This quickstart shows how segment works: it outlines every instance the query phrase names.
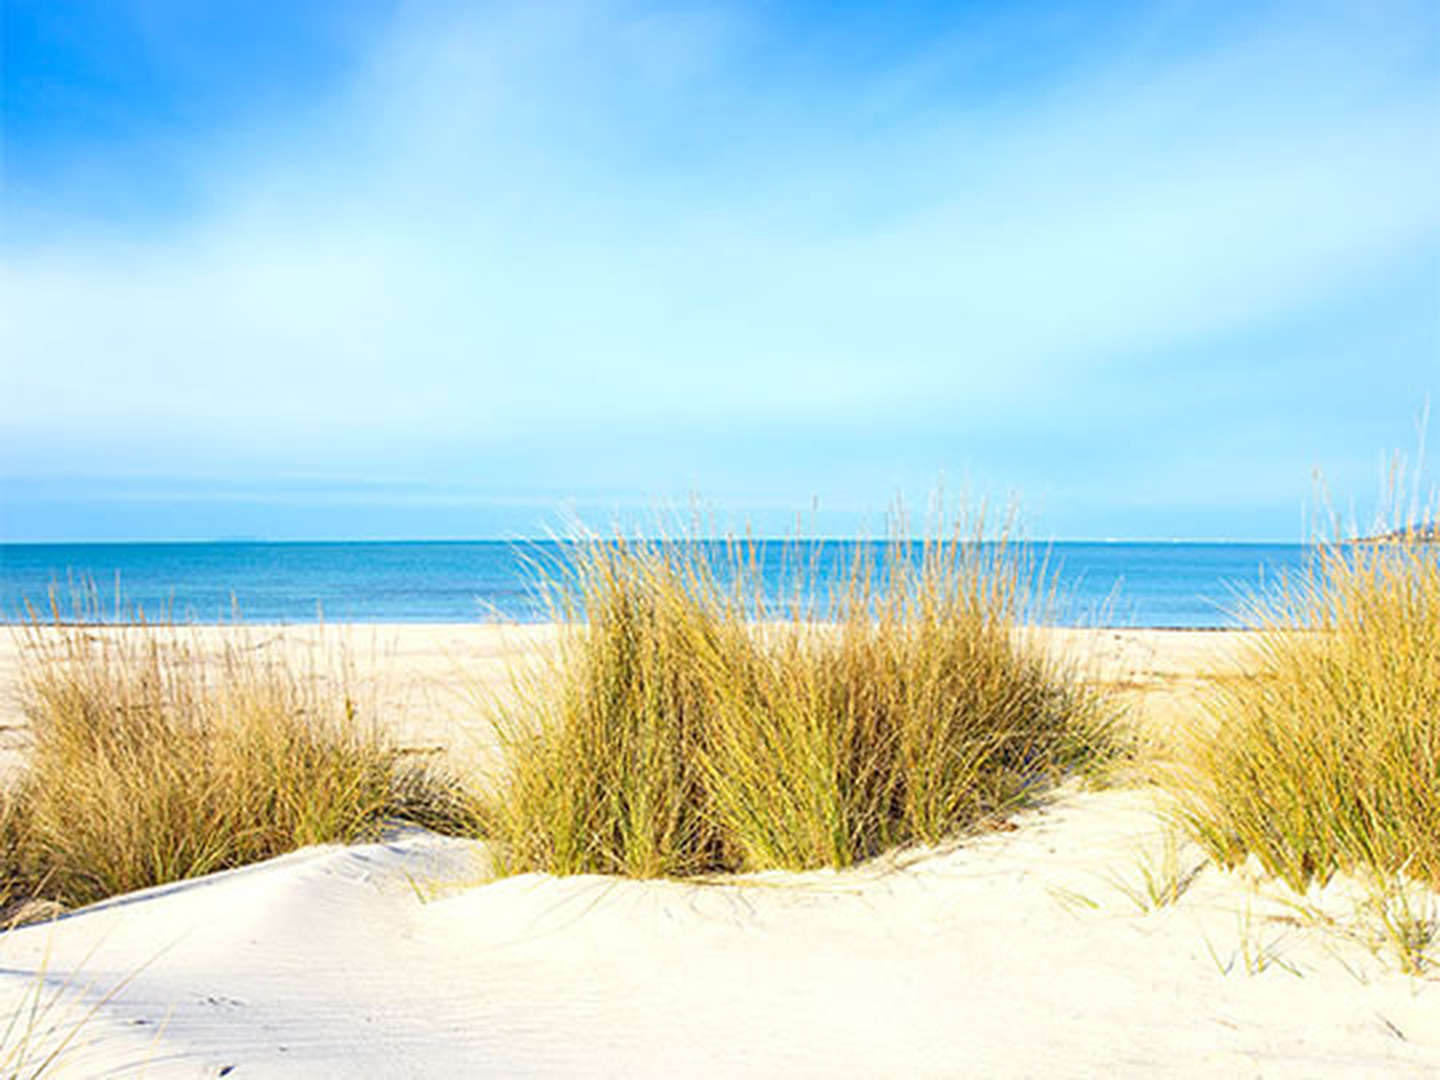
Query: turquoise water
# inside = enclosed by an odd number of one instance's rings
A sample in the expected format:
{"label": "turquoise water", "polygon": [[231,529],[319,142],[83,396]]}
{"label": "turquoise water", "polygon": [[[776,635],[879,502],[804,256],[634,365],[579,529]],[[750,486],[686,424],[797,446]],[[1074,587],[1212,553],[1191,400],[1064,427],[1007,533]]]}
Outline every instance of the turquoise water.
{"label": "turquoise water", "polygon": [[[228,621],[236,610],[247,622],[308,622],[317,620],[369,622],[466,622],[495,616],[524,621],[545,618],[545,609],[529,586],[528,559],[554,560],[563,546],[553,542],[468,542],[0,544],[0,616],[11,621],[22,616],[26,602],[45,609],[53,586],[64,596],[73,583],[93,581],[111,618],[117,580],[128,611],[198,622]],[[1262,589],[1283,573],[1301,570],[1308,548],[1300,544],[1059,542],[1034,547],[1056,573],[1063,602],[1054,621],[1072,625],[1225,627],[1239,624],[1233,614],[1240,596]],[[803,549],[815,560],[814,591],[822,597],[827,586],[837,581],[860,541],[823,541]],[[795,557],[793,542],[761,541],[760,562],[768,591],[777,594]]]}

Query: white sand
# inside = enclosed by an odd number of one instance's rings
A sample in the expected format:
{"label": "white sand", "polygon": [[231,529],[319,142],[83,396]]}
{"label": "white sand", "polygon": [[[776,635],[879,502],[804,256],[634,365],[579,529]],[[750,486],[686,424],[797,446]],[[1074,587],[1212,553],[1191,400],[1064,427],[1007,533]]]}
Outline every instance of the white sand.
{"label": "white sand", "polygon": [[[482,849],[416,832],[368,847],[310,849],[261,865],[124,898],[0,938],[0,1013],[21,1016],[1,1055],[31,1028],[30,1062],[81,1022],[61,1061],[62,1073],[164,1076],[309,1076],[730,1074],[1068,1076],[1134,1075],[1289,1076],[1440,1075],[1440,983],[1405,976],[1361,942],[1301,925],[1294,912],[1238,875],[1206,868],[1176,904],[1143,913],[1142,867],[1164,863],[1161,826],[1144,791],[1066,792],[1007,831],[970,839],[954,849],[850,873],[776,874],[705,885],[528,876],[487,883]],[[1094,632],[1065,643],[1099,658],[1101,673],[1162,697],[1151,720],[1185,707],[1187,681],[1235,656],[1232,635]],[[493,664],[505,647],[490,629],[396,629],[396,654],[422,682],[452,679],[454,659]],[[462,708],[435,683],[417,697],[452,702],[419,736],[468,740]],[[1312,901],[1342,918],[1351,904],[1340,882]]]}

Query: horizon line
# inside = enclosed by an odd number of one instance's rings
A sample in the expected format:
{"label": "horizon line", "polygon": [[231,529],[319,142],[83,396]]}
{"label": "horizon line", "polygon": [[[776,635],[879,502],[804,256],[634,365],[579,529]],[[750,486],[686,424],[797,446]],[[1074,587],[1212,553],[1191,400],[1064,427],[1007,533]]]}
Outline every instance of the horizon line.
{"label": "horizon line", "polygon": [[[549,535],[504,536],[352,537],[270,537],[254,535],[205,537],[129,538],[63,538],[17,539],[0,537],[0,546],[203,545],[236,544],[274,545],[328,544],[518,544],[575,542],[585,537]],[[1264,537],[1037,537],[1021,536],[985,537],[986,542],[1004,541],[1021,544],[1286,544],[1305,545],[1316,541]],[[759,535],[733,534],[678,537],[641,533],[607,533],[594,534],[601,539],[621,537],[625,539],[650,542],[677,539],[707,542],[750,541],[765,543],[862,542],[887,543],[895,538],[852,534],[790,535]],[[925,533],[905,538],[907,543],[949,537],[951,534]]]}

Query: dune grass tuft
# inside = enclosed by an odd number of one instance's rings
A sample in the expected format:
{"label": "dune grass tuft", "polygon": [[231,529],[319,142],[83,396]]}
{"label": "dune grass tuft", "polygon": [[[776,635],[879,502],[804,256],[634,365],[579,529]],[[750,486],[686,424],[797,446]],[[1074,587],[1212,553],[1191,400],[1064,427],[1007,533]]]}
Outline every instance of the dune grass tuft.
{"label": "dune grass tuft", "polygon": [[1252,622],[1259,631],[1253,650],[1254,677],[1218,689],[1207,724],[1189,743],[1184,768],[1174,773],[1181,819],[1219,861],[1232,865],[1252,855],[1268,870],[1298,888],[1341,871],[1359,871],[1384,882],[1401,876],[1440,889],[1440,548],[1413,540],[1371,545],[1322,543],[1306,576],[1285,583],[1277,597],[1254,605]]}
{"label": "dune grass tuft", "polygon": [[[818,609],[798,598],[781,614],[766,597],[753,544],[580,540],[549,583],[559,589],[557,617],[568,625],[554,662],[516,684],[514,699],[497,716],[507,766],[490,817],[508,870],[667,876],[775,868],[844,867],[901,845],[938,841],[1021,804],[1062,775],[1103,754],[1110,743],[1103,708],[1058,663],[1021,649],[1014,634],[1033,585],[1013,544],[981,542],[979,529],[913,545],[857,546],[844,586]],[[805,598],[803,552],[782,595]]]}
{"label": "dune grass tuft", "polygon": [[400,818],[438,827],[468,829],[473,819],[458,785],[399,753],[362,717],[345,687],[232,629],[208,650],[197,631],[168,626],[109,628],[31,625],[24,630],[23,707],[34,738],[28,762],[5,793],[0,823],[0,871],[10,900],[40,898],[71,908],[129,891],[255,862],[310,844],[352,841],[374,835],[387,819]]}

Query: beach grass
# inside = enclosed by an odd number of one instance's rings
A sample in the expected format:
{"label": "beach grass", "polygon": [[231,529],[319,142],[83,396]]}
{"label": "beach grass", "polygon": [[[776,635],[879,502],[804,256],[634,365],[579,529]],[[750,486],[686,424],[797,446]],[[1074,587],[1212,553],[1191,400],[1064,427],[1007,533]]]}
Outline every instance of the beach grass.
{"label": "beach grass", "polygon": [[839,588],[817,605],[804,577],[813,562],[797,544],[784,604],[766,597],[754,544],[588,538],[571,545],[565,565],[540,571],[565,630],[553,660],[517,679],[512,697],[496,709],[506,764],[489,815],[506,870],[609,873],[643,877],[851,865],[898,846],[937,842],[1026,804],[1059,778],[1104,756],[1112,747],[1107,709],[1060,662],[1022,649],[1015,629],[1037,600],[1035,570],[1004,537],[986,543],[978,525],[918,544],[857,545]]}
{"label": "beach grass", "polygon": [[346,680],[236,629],[208,648],[197,630],[168,625],[103,627],[30,623],[17,631],[23,635],[22,703],[34,739],[27,763],[8,786],[0,810],[0,888],[11,905],[40,899],[69,909],[122,893],[251,863],[311,844],[353,841],[374,836],[388,820],[401,819],[454,831],[474,828],[471,806],[460,785],[390,745],[347,688]]}
{"label": "beach grass", "polygon": [[1440,889],[1440,552],[1432,545],[1404,537],[1382,544],[1322,543],[1306,575],[1284,582],[1274,596],[1252,603],[1249,620],[1258,631],[1249,658],[1255,675],[1218,686],[1204,721],[1187,741],[1181,767],[1167,774],[1177,794],[1179,818],[1221,863],[1232,866],[1253,855],[1267,871],[1300,889],[1342,871],[1357,872],[1380,883],[1407,879]]}

